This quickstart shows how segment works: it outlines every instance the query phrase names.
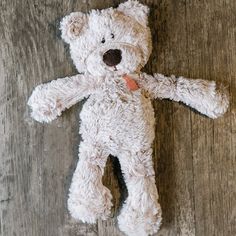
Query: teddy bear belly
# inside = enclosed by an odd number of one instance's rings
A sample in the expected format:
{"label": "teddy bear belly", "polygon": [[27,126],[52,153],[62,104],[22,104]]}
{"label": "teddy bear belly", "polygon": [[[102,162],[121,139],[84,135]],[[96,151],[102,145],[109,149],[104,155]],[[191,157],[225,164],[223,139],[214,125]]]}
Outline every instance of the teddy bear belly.
{"label": "teddy bear belly", "polygon": [[154,125],[155,121],[153,108],[150,99],[140,94],[129,99],[119,98],[119,97],[113,100],[106,97],[98,99],[95,97],[90,97],[84,105],[80,115],[81,121],[80,131],[82,138],[94,142],[105,143],[103,144],[122,147],[124,145],[133,149],[139,148],[145,144],[150,145],[154,138]]}

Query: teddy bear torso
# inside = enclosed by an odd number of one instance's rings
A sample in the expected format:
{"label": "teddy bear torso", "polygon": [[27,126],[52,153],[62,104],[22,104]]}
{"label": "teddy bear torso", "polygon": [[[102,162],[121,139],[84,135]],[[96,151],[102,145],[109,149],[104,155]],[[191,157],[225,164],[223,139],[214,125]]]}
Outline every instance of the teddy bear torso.
{"label": "teddy bear torso", "polygon": [[80,132],[84,140],[88,139],[100,144],[105,145],[112,151],[113,155],[122,148],[123,149],[127,148],[133,151],[139,151],[141,147],[144,148],[146,144],[149,148],[154,138],[154,113],[151,101],[150,99],[141,88],[135,91],[130,91],[127,87],[125,81],[122,77],[117,77],[113,78],[109,77],[103,77],[101,84],[95,93],[90,96],[83,106],[80,116],[81,122]]}

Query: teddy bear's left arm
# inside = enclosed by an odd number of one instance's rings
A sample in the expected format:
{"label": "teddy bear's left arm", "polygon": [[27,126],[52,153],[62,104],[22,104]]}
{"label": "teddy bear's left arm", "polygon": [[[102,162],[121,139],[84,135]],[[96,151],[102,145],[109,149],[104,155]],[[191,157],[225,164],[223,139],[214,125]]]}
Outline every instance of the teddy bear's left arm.
{"label": "teddy bear's left arm", "polygon": [[153,98],[170,99],[178,102],[182,102],[188,105],[211,118],[216,118],[224,114],[228,107],[229,103],[228,98],[225,93],[221,91],[216,89],[216,84],[214,81],[210,81],[199,79],[189,79],[182,77],[175,78],[175,76],[167,77],[161,74],[155,74],[152,76],[143,73],[139,79],[139,83],[143,88],[147,90]]}
{"label": "teddy bear's left arm", "polygon": [[44,84],[38,85],[34,90],[28,101],[28,105],[30,106],[31,110],[31,117],[40,122],[50,122],[60,116],[63,111],[68,108],[75,104],[84,98],[95,92],[99,85],[99,78],[96,79],[92,77],[83,75],[84,74],[79,74],[71,77],[61,78]]}

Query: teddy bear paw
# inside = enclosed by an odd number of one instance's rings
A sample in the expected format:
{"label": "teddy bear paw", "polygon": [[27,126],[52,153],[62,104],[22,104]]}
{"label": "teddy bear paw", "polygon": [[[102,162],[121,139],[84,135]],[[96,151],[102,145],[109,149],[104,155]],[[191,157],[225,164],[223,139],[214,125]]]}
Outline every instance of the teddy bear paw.
{"label": "teddy bear paw", "polygon": [[39,85],[33,92],[29,99],[27,104],[30,106],[31,110],[31,117],[38,121],[39,122],[50,122],[58,117],[65,108],[61,99],[54,99],[50,97],[50,92],[48,95],[46,89],[48,85],[44,85]]}
{"label": "teddy bear paw", "polygon": [[110,216],[112,204],[112,196],[109,190],[104,186],[101,191],[94,191],[92,195],[87,194],[89,195],[80,194],[80,192],[79,191],[76,195],[71,193],[69,198],[68,201],[68,209],[72,217],[77,220],[80,220],[85,223],[96,223],[96,220],[99,219],[105,220]]}
{"label": "teddy bear paw", "polygon": [[118,222],[120,230],[124,232],[126,235],[133,236],[146,236],[151,235],[155,233],[159,230],[161,223],[162,218],[161,215],[161,209],[159,204],[157,202],[153,207],[153,208],[142,209],[142,207],[136,207],[132,206],[128,203],[127,202],[121,211],[121,213],[118,218]]}

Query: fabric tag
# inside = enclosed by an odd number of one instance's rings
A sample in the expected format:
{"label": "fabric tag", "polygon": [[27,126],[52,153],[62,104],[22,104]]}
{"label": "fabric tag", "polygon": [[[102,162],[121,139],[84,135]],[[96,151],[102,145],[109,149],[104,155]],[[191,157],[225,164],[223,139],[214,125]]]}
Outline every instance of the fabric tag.
{"label": "fabric tag", "polygon": [[139,87],[135,80],[130,77],[131,76],[125,75],[124,74],[123,78],[126,82],[127,88],[131,91],[135,91],[139,89]]}

